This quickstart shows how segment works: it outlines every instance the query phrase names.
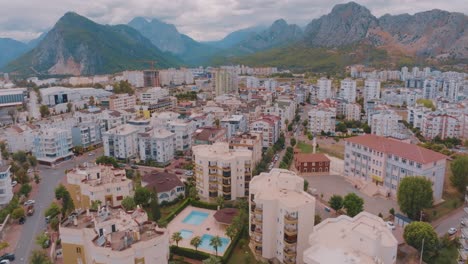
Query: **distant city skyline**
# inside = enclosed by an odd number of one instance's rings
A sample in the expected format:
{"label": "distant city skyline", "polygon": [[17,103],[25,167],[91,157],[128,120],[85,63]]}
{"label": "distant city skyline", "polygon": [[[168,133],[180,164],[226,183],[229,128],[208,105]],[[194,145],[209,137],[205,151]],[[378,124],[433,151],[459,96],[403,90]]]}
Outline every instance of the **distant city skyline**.
{"label": "distant city skyline", "polygon": [[[126,24],[135,17],[155,18],[175,25],[179,31],[199,41],[219,40],[234,31],[241,29],[259,25],[268,25],[277,19],[283,18],[289,23],[293,23],[304,26],[314,19],[330,12],[334,5],[349,1],[289,0],[260,0],[256,1],[240,0],[219,1],[213,0],[180,1],[142,0],[106,0],[84,1],[63,0],[21,1],[12,1],[0,0],[1,5],[0,14],[0,37],[7,37],[23,41],[28,41],[37,37],[43,32],[53,27],[54,23],[68,11],[76,12],[96,22],[104,24]],[[452,0],[448,6],[446,2],[431,0],[416,1],[400,0],[383,1],[361,0],[356,2],[366,7],[377,17],[388,13],[394,15],[406,13],[412,14],[423,11],[438,9],[454,12],[468,13],[468,6],[464,0]]]}

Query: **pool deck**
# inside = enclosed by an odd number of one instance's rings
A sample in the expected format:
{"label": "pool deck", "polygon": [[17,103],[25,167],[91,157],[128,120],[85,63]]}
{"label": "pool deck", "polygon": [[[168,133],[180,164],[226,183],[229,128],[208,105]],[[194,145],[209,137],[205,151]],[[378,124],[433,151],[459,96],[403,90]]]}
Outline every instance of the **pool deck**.
{"label": "pool deck", "polygon": [[[202,237],[205,234],[227,238],[229,239],[225,234],[225,226],[217,223],[213,216],[217,211],[188,206],[168,224],[167,228],[169,232],[169,237],[171,238],[173,233],[178,232],[184,229],[192,231],[193,233],[192,237],[188,239],[182,239],[179,243],[179,247],[183,247],[187,248],[194,249],[194,247],[190,245],[190,241],[193,237],[198,236]],[[183,220],[193,211],[205,212],[209,214],[207,218],[199,226],[195,225],[183,223]],[[212,254],[216,254],[214,250],[212,251],[199,248],[198,250]],[[171,239],[171,244],[175,245],[175,244]],[[219,252],[219,256],[224,253]],[[209,231],[206,229],[209,228]]]}

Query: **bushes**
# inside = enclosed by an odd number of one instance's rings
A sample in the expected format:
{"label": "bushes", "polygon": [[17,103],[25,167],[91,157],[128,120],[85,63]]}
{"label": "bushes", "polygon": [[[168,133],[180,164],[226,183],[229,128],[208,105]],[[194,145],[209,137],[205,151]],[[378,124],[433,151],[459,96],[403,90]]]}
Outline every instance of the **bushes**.
{"label": "bushes", "polygon": [[197,207],[212,210],[217,210],[217,204],[213,204],[204,202],[203,201],[191,200],[190,204],[195,207]]}
{"label": "bushes", "polygon": [[175,217],[177,215],[184,209],[186,208],[190,201],[190,199],[186,199],[186,200],[182,202],[180,206],[178,207],[167,216],[159,221],[158,224],[166,224],[173,220]]}
{"label": "bushes", "polygon": [[170,246],[170,251],[171,253],[176,255],[185,257],[196,260],[200,260],[201,261],[210,257],[210,254],[201,251],[197,251],[193,249],[177,247],[178,246]]}

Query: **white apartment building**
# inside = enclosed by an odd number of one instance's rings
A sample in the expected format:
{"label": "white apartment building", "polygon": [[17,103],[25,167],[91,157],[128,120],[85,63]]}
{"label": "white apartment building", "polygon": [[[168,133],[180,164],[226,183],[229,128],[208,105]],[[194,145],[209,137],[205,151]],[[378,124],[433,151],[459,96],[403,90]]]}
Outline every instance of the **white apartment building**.
{"label": "white apartment building", "polygon": [[151,160],[161,164],[165,165],[170,163],[174,157],[175,145],[175,134],[171,132],[164,129],[153,129],[143,133],[138,133],[139,157],[142,160]]}
{"label": "white apartment building", "polygon": [[429,78],[424,80],[423,89],[423,98],[426,99],[433,99],[437,97],[438,93],[438,87],[437,82],[436,80],[432,78]]}
{"label": "white apartment building", "polygon": [[400,181],[405,177],[412,176],[424,176],[433,183],[433,188],[434,202],[440,201],[442,197],[447,156],[441,154],[421,147],[394,139],[387,138],[369,134],[345,139],[344,176],[357,183],[371,182],[376,185],[377,190],[381,195],[394,197],[395,198]]}
{"label": "white apartment building", "polygon": [[237,72],[231,69],[217,69],[214,71],[215,87],[215,92],[216,96],[232,93],[238,93],[238,81]]}
{"label": "white apartment building", "polygon": [[129,124],[125,124],[109,130],[102,135],[104,150],[104,155],[107,156],[114,157],[118,159],[123,159],[136,158],[138,154],[138,137],[139,129]]}
{"label": "white apartment building", "polygon": [[407,120],[409,124],[413,125],[413,127],[417,128],[422,129],[423,125],[423,121],[426,114],[431,113],[432,113],[431,109],[430,109],[423,107],[408,107],[407,114]]}
{"label": "white apartment building", "polygon": [[171,132],[175,134],[175,150],[178,151],[186,151],[190,149],[191,148],[192,140],[192,133],[194,132],[192,124],[190,121],[185,121],[175,120],[177,121],[172,121],[168,122],[166,128]]}
{"label": "white apartment building", "polygon": [[4,206],[8,204],[11,200],[13,197],[13,191],[11,175],[10,170],[11,166],[10,165],[6,165],[1,162],[0,167],[0,206]]}
{"label": "white apartment building", "polygon": [[369,119],[370,119],[369,125],[371,126],[371,133],[378,136],[389,136],[396,137],[396,135],[400,133],[400,124],[402,121],[402,117],[395,112],[390,110],[382,111],[372,114]]}
{"label": "white apartment building", "polygon": [[458,101],[458,99],[460,92],[460,88],[464,87],[462,82],[464,80],[452,79],[448,79],[443,81],[443,94],[444,98],[448,99],[453,102],[454,102]]}
{"label": "white apartment building", "polygon": [[19,124],[10,126],[5,129],[5,134],[8,135],[4,138],[7,142],[8,152],[13,153],[19,151],[31,152],[33,147],[33,142],[34,136],[40,128],[32,124],[26,123],[24,124]]}
{"label": "white apartment building", "polygon": [[134,188],[132,180],[126,178],[126,174],[125,169],[117,169],[109,165],[98,165],[90,163],[85,163],[70,170],[66,174],[66,178],[67,182],[66,187],[70,194],[76,208],[89,209],[91,206],[93,201],[100,201],[102,205],[108,205],[113,207],[120,206],[123,199],[128,196],[133,197],[134,195]]}
{"label": "white apartment building", "polygon": [[345,119],[348,120],[356,120],[356,121],[361,119],[361,107],[359,104],[355,103],[347,103],[349,104],[345,104]]}
{"label": "white apartment building", "polygon": [[102,143],[102,134],[104,131],[104,127],[101,122],[97,123],[91,122],[86,123],[80,123],[76,126],[72,127],[71,132],[72,138],[72,142],[73,146],[80,146],[86,148],[93,146],[98,145]]}
{"label": "white apartment building", "polygon": [[227,136],[228,139],[234,136],[238,133],[242,133],[247,132],[247,121],[245,116],[243,115],[229,115],[231,116],[227,116],[220,120],[220,126],[226,128],[226,132]]}
{"label": "white apartment building", "polygon": [[276,80],[272,79],[266,79],[268,80],[264,80],[263,85],[266,91],[272,92],[276,92],[276,88],[278,87],[278,84]]}
{"label": "white apartment building", "polygon": [[103,206],[96,212],[79,210],[71,217],[62,222],[59,227],[63,256],[63,262],[72,264],[87,263],[137,264],[150,263],[167,264],[169,256],[169,235],[167,229],[158,227],[156,222],[149,221],[147,214],[143,209],[138,208],[132,212],[126,212],[121,209],[113,209]]}
{"label": "white apartment building", "polygon": [[296,102],[292,100],[286,99],[278,99],[272,106],[268,107],[263,107],[263,114],[266,115],[273,115],[278,116],[281,120],[281,129],[285,131],[287,127],[286,122],[287,120],[289,125],[293,120],[294,120],[296,111]]}
{"label": "white apartment building", "polygon": [[117,110],[132,109],[135,107],[136,103],[136,99],[135,95],[123,94],[116,94],[109,97],[109,109],[112,110]]}
{"label": "white apartment building", "polygon": [[249,193],[249,184],[252,178],[253,165],[252,158],[252,151],[243,149],[229,149],[229,144],[225,142],[218,142],[211,145],[197,145],[192,148],[195,166],[194,175],[196,182],[196,187],[200,196],[204,198],[215,198],[219,196],[223,196],[225,200],[234,200],[240,197],[246,197]]}
{"label": "white apartment building", "polygon": [[362,212],[352,218],[343,214],[336,218],[328,218],[323,221],[314,227],[314,232],[310,233],[309,240],[310,247],[304,251],[303,257],[304,263],[309,264],[348,263],[371,264],[379,263],[382,264],[392,264],[396,263],[398,243],[392,232],[387,226],[383,219],[367,212]]}
{"label": "white apartment building", "polygon": [[255,254],[265,259],[277,259],[280,263],[291,264],[300,264],[304,263],[302,258],[304,250],[308,247],[308,238],[313,232],[314,226],[315,204],[315,198],[304,191],[304,179],[298,176],[293,172],[287,170],[274,168],[268,173],[264,172],[252,179],[250,186],[249,205],[249,233],[251,238],[250,242]]}
{"label": "white apartment building", "polygon": [[317,80],[317,88],[318,86],[317,95],[317,99],[320,101],[328,99],[332,97],[332,93],[331,88],[332,81],[324,77],[321,77],[321,78]]}
{"label": "white apartment building", "polygon": [[464,126],[462,122],[461,122],[464,116],[462,115],[454,116],[444,112],[436,111],[438,112],[434,112],[426,113],[423,117],[421,131],[423,136],[427,139],[432,139],[438,136],[442,139],[450,137],[454,137],[459,138],[462,136]]}
{"label": "white apartment building", "polygon": [[69,159],[73,156],[72,149],[72,140],[71,135],[68,130],[60,129],[49,128],[47,129],[41,129],[38,133],[34,135],[33,141],[33,145],[32,154],[37,157],[38,163],[52,166],[57,164],[65,160]]}
{"label": "white apartment building", "polygon": [[259,86],[259,79],[255,77],[251,76],[247,76],[245,79],[247,89],[248,88],[258,88]]}
{"label": "white apartment building", "polygon": [[229,140],[229,145],[230,149],[235,149],[233,150],[242,149],[247,149],[252,151],[252,159],[255,166],[261,160],[262,156],[262,147],[263,149],[262,142],[263,144],[262,138],[262,134],[260,133],[252,133],[248,132],[250,133],[244,133],[244,134],[233,137]]}
{"label": "white apartment building", "polygon": [[170,68],[168,69],[159,71],[159,77],[160,85],[165,86],[173,85],[192,84],[194,83],[194,77],[192,72],[188,69],[183,68],[179,69]]}
{"label": "white apartment building", "polygon": [[356,81],[352,79],[348,78],[346,78],[340,82],[340,89],[339,96],[346,100],[349,103],[354,103],[356,100]]}
{"label": "white apartment building", "polygon": [[267,148],[274,145],[279,138],[281,131],[281,123],[280,125],[281,120],[279,117],[272,115],[265,115],[250,123],[250,132],[254,133],[258,133],[262,134],[262,144],[263,148]]}
{"label": "white apartment building", "polygon": [[378,99],[380,98],[380,94],[381,84],[379,80],[375,79],[366,79],[364,85],[364,95],[363,93],[364,101],[366,102],[372,100]]}
{"label": "white apartment building", "polygon": [[124,80],[128,81],[131,85],[137,88],[145,87],[144,86],[144,76],[143,71],[125,71],[121,74],[123,75],[123,80]]}
{"label": "white apartment building", "polygon": [[152,87],[154,88],[149,88],[147,91],[140,93],[139,98],[141,103],[144,104],[154,104],[158,103],[158,101],[169,96],[169,91],[166,89],[159,87]]}
{"label": "white apartment building", "polygon": [[326,133],[330,132],[331,133],[335,133],[336,119],[336,108],[315,108],[308,112],[309,124],[309,131],[314,134],[320,134],[322,131]]}

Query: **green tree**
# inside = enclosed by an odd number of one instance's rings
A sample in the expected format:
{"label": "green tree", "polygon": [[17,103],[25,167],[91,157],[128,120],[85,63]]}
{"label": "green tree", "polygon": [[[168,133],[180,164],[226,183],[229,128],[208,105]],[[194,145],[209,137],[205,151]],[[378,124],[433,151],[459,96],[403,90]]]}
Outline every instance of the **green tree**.
{"label": "green tree", "polygon": [[202,261],[203,264],[220,264],[222,263],[219,257],[211,255],[210,256],[210,257]]}
{"label": "green tree", "polygon": [[3,250],[9,247],[9,243],[5,241],[0,241],[0,252],[3,252]]}
{"label": "green tree", "polygon": [[451,168],[452,175],[450,179],[453,186],[457,188],[460,193],[465,193],[466,191],[466,186],[468,186],[468,156],[458,156],[455,160],[451,162],[450,168]]}
{"label": "green tree", "polygon": [[14,209],[11,214],[12,218],[15,219],[20,219],[20,218],[25,216],[25,210],[21,207],[17,207],[19,208]]}
{"label": "green tree", "polygon": [[293,130],[293,125],[291,124],[290,123],[287,127],[287,128],[289,132]]}
{"label": "green tree", "polygon": [[432,185],[430,181],[423,177],[419,176],[415,176],[413,177],[406,177],[401,180],[400,183],[397,194],[397,198],[400,209],[410,218],[414,220],[418,219],[422,210],[426,208],[430,208],[433,203],[433,196]]}
{"label": "green tree", "polygon": [[20,194],[26,196],[24,197],[28,197],[32,189],[32,186],[30,184],[26,183],[24,184],[22,184],[20,189],[19,192]]}
{"label": "green tree", "polygon": [[68,192],[66,188],[63,184],[60,184],[57,188],[56,186],[55,192],[55,196],[57,200],[59,200],[63,198]]}
{"label": "green tree", "polygon": [[296,139],[295,138],[291,138],[290,140],[290,144],[293,148],[296,144]]}
{"label": "green tree", "polygon": [[47,105],[41,105],[39,109],[41,116],[41,117],[45,118],[43,117],[46,117],[50,115],[50,113],[49,109]]}
{"label": "green tree", "polygon": [[395,210],[396,209],[392,208],[389,210],[389,214],[393,216],[395,216]]}
{"label": "green tree", "polygon": [[223,196],[221,195],[220,195],[216,197],[216,203],[218,207],[219,205],[219,208],[223,208],[224,204],[225,201]]}
{"label": "green tree", "polygon": [[47,242],[49,239],[49,237],[44,233],[39,234],[36,238],[36,244],[43,248],[47,248]]}
{"label": "green tree", "polygon": [[202,241],[200,236],[196,236],[192,238],[190,242],[190,243],[195,249],[197,251],[199,246],[201,245]]}
{"label": "green tree", "polygon": [[31,167],[35,168],[37,166],[38,162],[36,157],[32,155],[30,155],[26,158],[28,159],[28,163],[29,163]]}
{"label": "green tree", "polygon": [[70,194],[66,188],[61,183],[55,190],[55,195],[57,200],[61,200],[62,204],[62,215],[64,216],[68,214],[74,210],[75,208],[73,201]]}
{"label": "green tree", "polygon": [[219,119],[215,119],[215,126],[218,128],[220,128],[220,120]]}
{"label": "green tree", "polygon": [[343,202],[343,206],[346,210],[348,216],[353,217],[363,211],[364,200],[360,197],[354,193],[349,193],[344,197]]}
{"label": "green tree", "polygon": [[44,213],[45,216],[47,217],[54,218],[60,214],[61,210],[60,206],[57,203],[53,202],[49,206]]}
{"label": "green tree", "polygon": [[73,105],[71,102],[68,102],[66,106],[67,107],[67,111],[68,113],[72,111]]}
{"label": "green tree", "polygon": [[304,179],[304,183],[303,190],[307,192],[309,186],[309,182],[308,181]]}
{"label": "green tree", "polygon": [[90,96],[89,100],[89,104],[90,106],[94,106],[95,104],[95,98],[92,96]]}
{"label": "green tree", "polygon": [[150,206],[153,221],[158,221],[161,217],[161,213],[159,204],[158,200],[158,196],[155,188],[153,188],[153,193],[152,191],[150,201],[149,208]]}
{"label": "green tree", "polygon": [[122,207],[127,211],[131,211],[131,210],[135,209],[136,205],[134,199],[131,197],[128,196],[124,198],[121,203]]}
{"label": "green tree", "polygon": [[216,255],[217,257],[218,252],[218,248],[222,246],[222,241],[220,237],[219,236],[215,236],[211,238],[210,241],[209,245],[213,247],[215,249]]}
{"label": "green tree", "polygon": [[41,250],[36,250],[32,251],[29,262],[31,264],[51,264],[53,263],[45,252]]}
{"label": "green tree", "polygon": [[149,205],[151,196],[151,192],[147,189],[143,187],[137,187],[135,190],[134,200],[137,205],[143,205],[141,206],[146,207]]}
{"label": "green tree", "polygon": [[115,168],[118,168],[119,166],[119,165],[116,159],[112,157],[105,156],[101,156],[96,159],[96,164],[100,164],[111,165]]}
{"label": "green tree", "polygon": [[424,248],[423,259],[428,259],[437,252],[437,248],[439,243],[438,237],[432,226],[429,223],[423,222],[414,221],[409,224],[405,226],[403,236],[407,244],[415,248],[420,252],[422,248],[422,241],[424,238]]}
{"label": "green tree", "polygon": [[12,159],[15,161],[21,164],[26,163],[27,161],[27,153],[23,151],[19,151],[14,153],[13,152]]}
{"label": "green tree", "polygon": [[238,231],[236,226],[233,224],[232,224],[228,226],[225,231],[226,236],[228,236],[231,240],[232,242],[233,240],[237,234]]}
{"label": "green tree", "polygon": [[98,210],[102,202],[99,200],[95,200],[91,202],[91,204],[90,209],[94,210]]}
{"label": "green tree", "polygon": [[315,214],[314,219],[314,225],[315,225],[319,224],[322,220],[321,216],[319,214]]}
{"label": "green tree", "polygon": [[328,202],[331,208],[335,210],[336,214],[342,207],[343,209],[343,197],[339,195],[335,195],[331,196]]}
{"label": "green tree", "polygon": [[341,132],[345,133],[347,132],[347,128],[345,124],[346,123],[340,122],[336,125],[336,126],[335,130]]}
{"label": "green tree", "polygon": [[21,167],[14,173],[19,183],[23,184],[27,184],[29,181],[30,180],[28,174],[27,175],[27,170],[22,167]]}
{"label": "green tree", "polygon": [[184,238],[182,237],[180,232],[175,232],[171,235],[173,236],[171,237],[174,242],[175,242],[177,247],[178,247],[178,243]]}

